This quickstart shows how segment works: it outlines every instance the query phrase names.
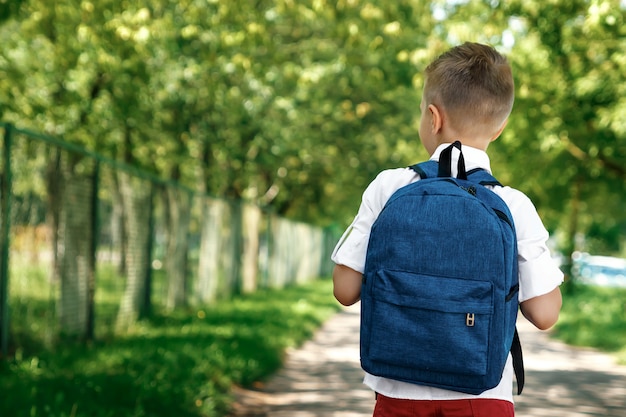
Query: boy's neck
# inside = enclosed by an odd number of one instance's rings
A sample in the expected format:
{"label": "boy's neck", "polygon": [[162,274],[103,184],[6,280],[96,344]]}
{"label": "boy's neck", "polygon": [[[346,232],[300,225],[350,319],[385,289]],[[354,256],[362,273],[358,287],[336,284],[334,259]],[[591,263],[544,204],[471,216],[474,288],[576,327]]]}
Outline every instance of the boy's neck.
{"label": "boy's neck", "polygon": [[460,141],[463,146],[477,149],[486,152],[487,149],[491,141],[482,139],[477,139],[457,136],[455,137],[448,138],[438,141],[438,146],[444,144],[450,144],[456,141]]}
{"label": "boy's neck", "polygon": [[501,133],[501,129],[495,137],[491,138],[486,134],[488,136],[477,135],[476,132],[470,132],[465,129],[457,129],[449,122],[449,118],[445,112],[442,112],[443,116],[443,120],[447,120],[448,122],[442,122],[441,127],[436,135],[436,139],[439,145],[446,143],[452,143],[457,140],[461,142],[463,146],[467,146],[481,150],[486,151],[489,145]]}

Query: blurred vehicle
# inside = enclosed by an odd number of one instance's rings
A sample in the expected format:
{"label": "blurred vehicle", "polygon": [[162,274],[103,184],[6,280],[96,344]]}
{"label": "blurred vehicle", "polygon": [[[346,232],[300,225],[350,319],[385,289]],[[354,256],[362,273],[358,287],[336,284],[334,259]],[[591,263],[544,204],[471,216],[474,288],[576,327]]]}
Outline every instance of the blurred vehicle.
{"label": "blurred vehicle", "polygon": [[580,283],[608,287],[622,287],[626,288],[626,259],[606,256],[593,256],[586,253],[575,252],[572,256],[573,266],[572,274],[575,280]]}

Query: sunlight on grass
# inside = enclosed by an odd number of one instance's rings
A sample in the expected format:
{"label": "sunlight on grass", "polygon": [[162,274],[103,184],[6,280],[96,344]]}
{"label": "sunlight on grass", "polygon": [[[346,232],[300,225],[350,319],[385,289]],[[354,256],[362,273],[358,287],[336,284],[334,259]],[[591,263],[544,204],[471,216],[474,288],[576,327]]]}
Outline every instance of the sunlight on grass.
{"label": "sunlight on grass", "polygon": [[3,394],[0,410],[0,416],[93,417],[161,416],[194,417],[222,416],[227,412],[231,399],[229,391],[233,384],[249,386],[268,377],[280,367],[286,348],[299,345],[309,338],[320,325],[339,308],[332,295],[331,280],[320,280],[309,284],[280,291],[263,290],[249,296],[165,315],[157,315],[135,327],[132,333],[106,342],[96,342],[88,346],[63,346],[0,364],[0,389]]}
{"label": "sunlight on grass", "polygon": [[626,289],[594,287],[578,285],[563,294],[563,308],[554,333],[556,337],[569,344],[580,346],[594,347],[616,355],[621,363],[626,364]]}

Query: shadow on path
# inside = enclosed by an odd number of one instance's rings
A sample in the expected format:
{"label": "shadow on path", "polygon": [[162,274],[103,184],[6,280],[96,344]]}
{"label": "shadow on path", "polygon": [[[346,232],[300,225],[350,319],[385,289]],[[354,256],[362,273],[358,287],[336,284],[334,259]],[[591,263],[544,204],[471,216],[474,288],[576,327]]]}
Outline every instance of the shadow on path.
{"label": "shadow on path", "polygon": [[[363,374],[359,362],[359,304],[342,311],[325,323],[315,337],[300,348],[289,352],[284,368],[269,381],[262,391],[237,390],[238,403],[234,416],[261,417],[371,417],[374,405],[374,395],[362,382]],[[538,331],[524,319],[520,319],[519,327],[524,353],[526,372],[526,385],[522,396],[515,396],[517,417],[626,417],[626,367],[617,366],[611,357],[588,349],[578,349],[550,339],[546,333]]]}
{"label": "shadow on path", "polygon": [[359,344],[360,304],[343,310],[325,323],[312,340],[308,341],[299,349],[289,352],[285,365],[266,385],[261,392],[238,390],[239,412],[236,408],[235,416],[258,417],[358,417],[371,416],[374,405],[374,393],[362,384],[363,372],[360,367],[359,356]]}
{"label": "shadow on path", "polygon": [[519,329],[525,356],[526,378],[526,386],[522,395],[514,397],[518,417],[587,417],[591,416],[604,417],[626,417],[626,367],[617,365],[615,360],[609,356],[590,349],[574,348],[558,341],[548,338],[548,334],[536,330],[526,321],[522,319],[519,323]]}

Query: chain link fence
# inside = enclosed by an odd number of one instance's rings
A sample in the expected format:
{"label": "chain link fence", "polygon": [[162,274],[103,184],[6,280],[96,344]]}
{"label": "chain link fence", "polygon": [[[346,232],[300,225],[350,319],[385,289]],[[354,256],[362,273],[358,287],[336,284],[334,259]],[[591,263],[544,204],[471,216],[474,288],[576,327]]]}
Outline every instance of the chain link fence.
{"label": "chain link fence", "polygon": [[85,150],[55,138],[0,123],[1,144],[0,195],[0,333],[3,357],[34,348],[49,347],[66,339],[77,340],[111,337],[127,331],[155,308],[166,311],[185,306],[204,305],[235,294],[253,292],[260,288],[279,288],[330,274],[329,253],[336,239],[335,235],[326,230],[281,218],[242,201],[230,201],[211,197]]}

